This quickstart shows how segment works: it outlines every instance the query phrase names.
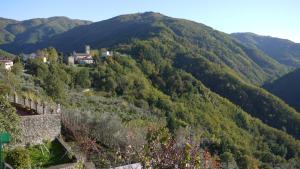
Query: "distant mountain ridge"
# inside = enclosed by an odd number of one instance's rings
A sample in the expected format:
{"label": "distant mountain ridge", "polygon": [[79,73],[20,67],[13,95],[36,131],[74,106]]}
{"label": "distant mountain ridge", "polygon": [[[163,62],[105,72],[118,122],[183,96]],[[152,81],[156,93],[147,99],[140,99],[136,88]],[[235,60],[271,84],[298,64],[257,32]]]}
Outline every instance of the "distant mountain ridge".
{"label": "distant mountain ridge", "polygon": [[32,44],[46,40],[53,36],[64,32],[81,25],[86,25],[92,23],[89,21],[75,19],[71,19],[66,17],[51,17],[49,18],[39,18],[26,20],[22,21],[18,21],[4,18],[0,18],[0,44],[8,44],[12,45],[17,44]]}
{"label": "distant mountain ridge", "polygon": [[110,19],[94,23],[87,25],[79,26],[59,34],[55,35],[49,39],[32,44],[24,43],[17,43],[1,45],[0,48],[15,54],[23,52],[28,53],[44,47],[52,46],[61,51],[69,53],[75,50],[81,49],[84,45],[89,44],[93,48],[111,47],[123,43],[128,43],[135,39],[144,39],[157,37],[166,32],[170,34],[178,40],[185,39],[184,43],[188,43],[201,49],[208,59],[219,64],[224,64],[230,67],[240,73],[244,80],[260,84],[266,81],[271,80],[280,76],[288,71],[286,67],[257,49],[248,47],[234,40],[230,35],[217,31],[206,25],[187,20],[168,17],[158,13],[148,12],[118,16]]}
{"label": "distant mountain ridge", "polygon": [[268,36],[263,36],[257,35],[253,33],[234,33],[230,35],[235,38],[240,42],[248,46],[250,46],[258,49],[262,51],[280,63],[291,67],[300,67],[300,45],[299,43],[295,43],[291,41],[286,39],[282,39]]}

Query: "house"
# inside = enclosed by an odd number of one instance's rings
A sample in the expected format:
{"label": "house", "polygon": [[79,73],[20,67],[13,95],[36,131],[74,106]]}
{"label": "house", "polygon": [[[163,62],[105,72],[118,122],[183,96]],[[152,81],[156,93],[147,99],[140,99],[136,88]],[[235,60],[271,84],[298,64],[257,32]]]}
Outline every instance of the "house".
{"label": "house", "polygon": [[74,57],[72,56],[68,56],[70,57],[65,57],[65,62],[70,65],[74,65],[75,63]]}
{"label": "house", "polygon": [[94,62],[92,55],[90,53],[90,48],[89,46],[85,46],[85,53],[77,53],[74,51],[71,57],[70,55],[67,60],[68,64],[75,64],[73,63],[82,64],[93,64]]}
{"label": "house", "polygon": [[105,58],[109,56],[112,56],[112,52],[110,51],[104,51],[100,54],[102,55],[100,56]]}
{"label": "house", "polygon": [[13,61],[12,60],[4,59],[0,59],[1,66],[2,65],[3,65],[5,69],[10,71],[12,69],[13,65]]}
{"label": "house", "polygon": [[23,54],[22,57],[24,62],[25,60],[25,62],[29,60],[30,59],[32,59],[41,58],[44,63],[48,62],[47,61],[47,57],[43,56],[40,56],[35,53],[31,53],[29,54]]}
{"label": "house", "polygon": [[94,61],[92,57],[83,57],[85,58],[81,58],[77,60],[77,63],[80,64],[93,64],[94,62]]}

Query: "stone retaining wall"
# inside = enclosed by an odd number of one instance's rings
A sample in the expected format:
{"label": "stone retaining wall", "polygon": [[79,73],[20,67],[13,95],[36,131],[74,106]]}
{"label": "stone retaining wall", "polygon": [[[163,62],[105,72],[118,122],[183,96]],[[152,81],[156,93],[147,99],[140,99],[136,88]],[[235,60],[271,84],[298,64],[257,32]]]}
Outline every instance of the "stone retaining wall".
{"label": "stone retaining wall", "polygon": [[22,145],[31,144],[39,144],[43,143],[44,140],[48,140],[52,141],[53,140],[58,136],[60,135],[61,131],[61,121],[60,114],[45,114],[43,115],[22,116],[21,117],[21,121],[20,126],[22,131],[21,135],[21,139]]}

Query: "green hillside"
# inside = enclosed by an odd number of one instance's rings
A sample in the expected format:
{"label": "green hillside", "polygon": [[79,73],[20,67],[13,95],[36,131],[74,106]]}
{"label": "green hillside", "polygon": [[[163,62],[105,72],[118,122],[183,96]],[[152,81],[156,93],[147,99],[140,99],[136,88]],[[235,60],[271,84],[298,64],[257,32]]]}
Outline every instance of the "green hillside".
{"label": "green hillside", "polygon": [[[299,138],[299,124],[300,117],[296,111],[292,109],[283,102],[262,89],[249,84],[249,82],[259,84],[277,77],[287,72],[286,67],[280,64],[267,55],[255,48],[245,46],[239,43],[226,34],[215,30],[202,24],[180,19],[171,18],[157,13],[148,12],[146,13],[120,16],[107,20],[76,28],[56,36],[52,38],[43,45],[53,46],[63,51],[70,51],[78,49],[86,44],[90,44],[92,48],[113,47],[117,50],[135,55],[130,47],[135,43],[135,39],[139,39],[150,40],[150,49],[141,49],[144,56],[147,51],[151,57],[156,57],[153,61],[155,63],[159,60],[166,60],[175,66],[184,70],[190,73],[203,82],[208,88],[233,102],[255,117],[257,117],[267,124],[281,130],[285,130],[292,135]],[[119,49],[119,44],[123,44],[123,49]],[[190,58],[196,58],[191,61]],[[254,99],[258,97],[262,99]]]}
{"label": "green hillside", "polygon": [[61,33],[71,29],[78,26],[83,25],[89,24],[92,22],[80,20],[73,20],[66,17],[52,17],[50,18],[43,18],[33,19],[22,21],[18,21],[2,18],[0,18],[0,44],[8,44],[12,43],[16,45],[32,44],[48,39],[53,36]]}
{"label": "green hillside", "polygon": [[[258,118],[267,124],[278,129],[285,131],[297,138],[299,138],[300,122],[300,114],[288,106],[284,102],[263,89],[247,83],[240,78],[236,72],[226,66],[219,65],[211,62],[200,54],[189,51],[191,49],[171,41],[168,42],[155,39],[155,40],[146,41],[130,48],[130,54],[134,56],[142,55],[144,58],[149,59],[152,63],[157,64],[160,62],[170,62],[174,67],[182,69],[191,74],[209,88],[213,91],[226,98],[242,108],[253,116]],[[167,43],[169,48],[165,47]],[[166,53],[166,55],[162,54]]]}
{"label": "green hillside", "polygon": [[300,110],[300,101],[299,103],[300,97],[300,88],[299,90],[300,82],[300,70],[298,69],[296,69],[296,70],[276,80],[271,83],[264,85],[264,89],[265,88],[270,92],[277,96],[283,100],[288,104],[293,107],[299,112]]}
{"label": "green hillside", "polygon": [[[83,119],[85,125],[90,126],[89,135],[97,139],[97,143],[105,150],[116,151],[131,144],[135,146],[141,145],[148,141],[146,131],[148,127],[158,128],[163,127],[172,138],[181,137],[180,141],[184,143],[184,139],[190,139],[196,142],[201,138],[201,147],[218,156],[222,162],[236,164],[241,168],[259,168],[270,169],[275,167],[284,168],[299,168],[300,146],[300,114],[277,97],[257,85],[270,81],[288,72],[288,65],[283,64],[255,46],[243,44],[228,35],[201,24],[187,20],[171,18],[157,13],[148,12],[140,14],[125,15],[88,25],[80,26],[35,44],[21,44],[22,48],[12,43],[0,46],[13,52],[32,51],[42,47],[52,46],[66,53],[79,50],[88,43],[94,49],[107,48],[114,51],[114,56],[105,58],[94,55],[96,65],[80,66],[69,66],[60,62],[61,58],[53,48],[47,50],[50,63],[43,63],[39,60],[30,60],[26,68],[30,77],[7,78],[4,73],[0,78],[12,80],[11,85],[2,83],[8,88],[11,86],[22,92],[49,97],[53,100],[60,103],[71,112],[74,117]],[[94,158],[96,164],[103,168],[104,163]],[[73,110],[85,110],[84,114]],[[105,156],[109,152],[105,151],[101,154]],[[83,89],[91,89],[87,92],[82,92]],[[105,133],[105,138],[101,137],[101,133]]]}
{"label": "green hillside", "polygon": [[[299,159],[300,142],[284,132],[273,128],[252,117],[233,103],[208,89],[202,82],[185,71],[173,66],[168,58],[164,58],[157,55],[151,45],[157,45],[157,50],[162,50],[163,45],[158,42],[146,41],[136,41],[131,48],[132,57],[128,55],[120,55],[116,54],[112,57],[101,59],[95,66],[79,67],[74,67],[54,62],[48,65],[36,59],[27,65],[31,78],[30,83],[34,83],[34,87],[27,86],[29,82],[24,83],[26,87],[14,82],[15,88],[25,92],[35,92],[35,88],[43,88],[35,94],[42,95],[46,94],[55,100],[63,104],[65,108],[70,109],[73,116],[82,119],[86,125],[91,126],[90,134],[96,138],[100,145],[113,150],[117,147],[126,145],[137,146],[145,141],[145,131],[149,127],[157,127],[162,126],[167,128],[173,136],[192,135],[193,139],[201,138],[206,140],[202,146],[220,156],[233,156],[229,159],[222,159],[222,162],[236,162],[240,168],[250,168],[254,167],[269,168],[275,165],[283,167],[296,166]],[[113,119],[109,118],[107,122],[103,121],[108,112],[113,114]],[[87,93],[81,92],[82,87],[91,88],[94,90]],[[122,136],[128,132],[133,135],[132,140]],[[103,167],[103,164],[95,159],[96,164]],[[108,136],[104,137],[100,132],[104,132]],[[117,49],[125,51],[124,46]],[[76,113],[78,110],[86,113]],[[103,123],[107,125],[102,128]]]}
{"label": "green hillside", "polygon": [[6,49],[11,52],[16,53],[33,51],[43,47],[52,46],[63,52],[71,52],[75,50],[81,49],[84,45],[89,44],[92,48],[109,47],[122,43],[129,43],[134,39],[145,39],[153,37],[160,37],[166,34],[180,43],[196,47],[206,58],[215,63],[228,66],[239,73],[240,77],[246,81],[258,84],[274,79],[287,72],[287,68],[258,50],[247,47],[239,43],[230,37],[230,35],[220,32],[202,24],[181,19],[172,18],[156,13],[149,13],[125,15],[102,21],[85,26],[81,26],[56,36],[44,42],[33,45],[23,45],[19,46],[11,45],[0,46],[2,48]]}
{"label": "green hillside", "polygon": [[244,44],[248,46],[251,46],[256,48],[262,51],[280,63],[291,67],[299,67],[300,65],[300,44],[295,43],[291,41],[285,39],[281,39],[267,36],[262,36],[251,33],[236,33],[232,34],[232,36]]}

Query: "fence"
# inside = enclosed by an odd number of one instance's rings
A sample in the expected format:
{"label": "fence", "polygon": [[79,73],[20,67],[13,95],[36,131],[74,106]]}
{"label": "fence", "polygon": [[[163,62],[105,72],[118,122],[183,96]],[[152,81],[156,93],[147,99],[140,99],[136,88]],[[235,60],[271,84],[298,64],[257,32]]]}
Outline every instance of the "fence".
{"label": "fence", "polygon": [[8,100],[12,103],[17,107],[20,107],[25,108],[34,112],[37,114],[60,114],[61,112],[61,108],[60,104],[52,104],[42,101],[34,100],[30,98],[28,98],[24,96],[18,96],[15,92],[15,94],[7,96]]}

